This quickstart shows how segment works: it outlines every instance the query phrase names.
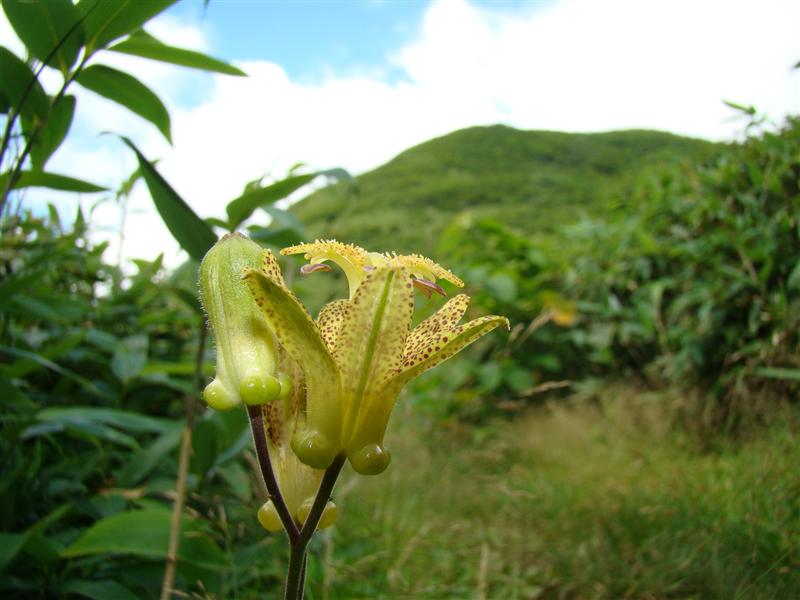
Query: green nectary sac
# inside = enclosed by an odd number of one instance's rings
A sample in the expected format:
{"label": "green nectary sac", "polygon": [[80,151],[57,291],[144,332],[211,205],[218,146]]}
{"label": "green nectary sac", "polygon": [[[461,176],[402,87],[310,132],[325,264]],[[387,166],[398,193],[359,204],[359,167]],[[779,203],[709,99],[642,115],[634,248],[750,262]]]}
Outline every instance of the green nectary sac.
{"label": "green nectary sac", "polygon": [[200,289],[201,299],[216,341],[217,360],[215,379],[204,389],[204,399],[210,407],[219,410],[227,410],[243,402],[250,405],[258,405],[286,395],[288,391],[288,379],[276,373],[276,343],[263,315],[254,302],[248,287],[242,280],[242,274],[245,270],[258,267],[263,248],[239,234],[225,235],[206,255],[200,265]]}

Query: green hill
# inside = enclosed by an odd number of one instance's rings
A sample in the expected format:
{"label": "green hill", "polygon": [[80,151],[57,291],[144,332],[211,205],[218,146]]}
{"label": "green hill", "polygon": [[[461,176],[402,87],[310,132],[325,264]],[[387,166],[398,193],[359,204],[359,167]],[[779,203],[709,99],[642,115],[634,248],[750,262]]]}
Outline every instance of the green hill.
{"label": "green hill", "polygon": [[443,228],[459,213],[467,209],[479,216],[491,216],[525,233],[540,233],[552,230],[557,225],[601,209],[609,198],[625,188],[644,168],[679,160],[699,158],[713,151],[716,144],[661,132],[638,130],[590,134],[575,134],[547,131],[523,131],[500,125],[460,130],[406,150],[388,163],[359,177],[357,192],[342,184],[319,190],[297,204],[293,210],[306,223],[311,237],[332,237],[377,249],[429,251]]}

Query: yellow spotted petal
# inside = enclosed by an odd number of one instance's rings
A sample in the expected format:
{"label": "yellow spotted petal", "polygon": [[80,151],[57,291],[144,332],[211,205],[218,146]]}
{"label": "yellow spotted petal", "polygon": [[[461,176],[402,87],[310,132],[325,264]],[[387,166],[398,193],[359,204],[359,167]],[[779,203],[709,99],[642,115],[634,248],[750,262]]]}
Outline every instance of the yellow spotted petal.
{"label": "yellow spotted petal", "polygon": [[[385,265],[369,273],[357,290],[345,315],[335,349],[334,357],[341,371],[345,412],[343,440],[349,459],[360,450],[348,442],[366,429],[373,430],[374,417],[385,410],[385,405],[391,406],[394,400],[383,393],[386,381],[401,365],[403,351],[409,332],[414,303],[412,281],[408,269],[401,265]],[[382,440],[385,422],[375,430],[370,439],[377,444]],[[351,460],[354,467],[359,470],[355,463]]]}
{"label": "yellow spotted petal", "polygon": [[337,340],[350,302],[347,300],[338,300],[325,305],[321,310],[317,319],[317,323],[321,334],[330,352],[334,352]]}
{"label": "yellow spotted petal", "polygon": [[404,355],[412,354],[417,349],[422,348],[427,341],[437,335],[455,328],[462,318],[469,304],[470,298],[464,294],[459,294],[451,299],[435,313],[412,330],[405,347]]}
{"label": "yellow spotted petal", "polygon": [[317,240],[312,243],[305,243],[282,249],[281,254],[285,255],[304,254],[310,265],[322,264],[327,261],[331,261],[338,265],[344,272],[348,280],[351,298],[364,277],[368,269],[374,264],[367,251],[360,247],[352,244],[344,244],[334,240]]}
{"label": "yellow spotted petal", "polygon": [[407,347],[401,368],[391,383],[402,387],[406,382],[451,357],[470,344],[502,324],[508,329],[509,323],[507,318],[499,316],[485,316],[456,327],[450,330],[441,330],[435,331],[431,327],[427,336],[418,338],[413,347]]}
{"label": "yellow spotted petal", "polygon": [[295,432],[291,445],[305,463],[316,468],[327,468],[341,449],[340,427],[342,416],[339,394],[339,375],[338,370],[320,334],[316,324],[293,293],[287,289],[280,278],[275,276],[277,263],[271,252],[265,250],[263,270],[250,270],[245,272],[244,279],[248,285],[257,305],[262,311],[268,325],[290,357],[302,366],[306,387],[306,427]]}

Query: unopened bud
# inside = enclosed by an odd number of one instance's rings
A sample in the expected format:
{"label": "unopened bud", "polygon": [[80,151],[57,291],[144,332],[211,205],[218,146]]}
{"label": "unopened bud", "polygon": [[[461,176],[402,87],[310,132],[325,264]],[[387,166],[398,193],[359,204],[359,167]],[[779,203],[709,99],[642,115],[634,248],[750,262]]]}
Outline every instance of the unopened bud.
{"label": "unopened bud", "polygon": [[275,341],[242,276],[245,269],[258,268],[262,252],[262,247],[239,234],[225,236],[209,250],[200,265],[200,287],[201,299],[216,341],[217,358],[216,377],[204,390],[204,399],[213,409],[226,410],[244,402],[250,405],[260,405],[280,397],[285,386],[275,375]]}

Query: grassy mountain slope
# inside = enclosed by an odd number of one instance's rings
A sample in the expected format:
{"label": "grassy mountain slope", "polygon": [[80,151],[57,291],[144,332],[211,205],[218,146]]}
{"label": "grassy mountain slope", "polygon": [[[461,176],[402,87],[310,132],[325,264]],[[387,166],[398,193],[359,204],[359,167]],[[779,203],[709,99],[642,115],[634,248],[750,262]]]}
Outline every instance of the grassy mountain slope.
{"label": "grassy mountain slope", "polygon": [[715,144],[661,132],[638,130],[591,134],[574,134],[546,131],[523,131],[500,125],[465,129],[429,141],[407,150],[388,163],[358,178],[359,188],[356,194],[342,184],[315,192],[294,207],[294,211],[308,226],[310,235],[356,242],[370,248],[426,251],[432,248],[439,233],[459,213],[468,209],[477,216],[492,216],[514,228],[529,233],[549,231],[559,224],[600,209],[608,198],[621,190],[646,167],[676,160],[700,157],[713,151]]}

